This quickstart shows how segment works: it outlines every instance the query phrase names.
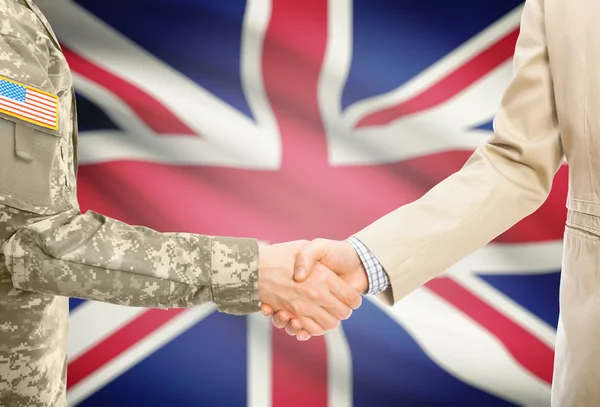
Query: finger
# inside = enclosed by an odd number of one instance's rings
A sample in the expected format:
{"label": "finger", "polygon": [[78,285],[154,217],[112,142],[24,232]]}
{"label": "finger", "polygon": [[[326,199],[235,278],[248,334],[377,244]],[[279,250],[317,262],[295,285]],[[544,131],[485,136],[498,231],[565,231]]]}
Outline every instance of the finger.
{"label": "finger", "polygon": [[274,326],[280,329],[286,327],[291,319],[291,316],[287,311],[283,310],[278,312],[273,316],[272,321]]}
{"label": "finger", "polygon": [[326,331],[326,330],[313,320],[310,318],[304,317],[300,317],[302,318],[299,318],[305,332],[310,336],[319,336],[323,335]]}
{"label": "finger", "polygon": [[362,298],[359,292],[340,278],[337,277],[331,281],[329,285],[330,291],[336,298],[344,304],[353,309],[357,309],[361,306],[362,302]]}
{"label": "finger", "polygon": [[300,282],[305,281],[311,273],[316,262],[320,260],[325,256],[327,247],[325,239],[316,239],[301,249],[296,256],[294,271],[294,277],[295,281]]}
{"label": "finger", "polygon": [[[314,309],[308,314],[306,316],[313,320],[317,324],[321,327],[326,331],[334,329],[338,326],[339,320],[331,315],[328,311],[321,307],[314,307]],[[312,336],[316,334],[306,327],[303,320],[301,320],[303,328],[308,331]]]}
{"label": "finger", "polygon": [[288,324],[285,329],[288,334],[292,336],[297,336],[302,330],[302,325],[299,319],[297,318],[293,318]]}
{"label": "finger", "polygon": [[306,331],[302,330],[297,336],[297,340],[302,341],[306,341],[310,339],[311,338],[310,334]]}
{"label": "finger", "polygon": [[352,312],[352,308],[351,308],[339,300],[339,299],[332,295],[330,295],[323,306],[323,309],[333,317],[337,321],[345,320],[348,319]]}
{"label": "finger", "polygon": [[261,304],[260,309],[260,311],[263,315],[268,316],[272,316],[274,311],[273,311],[272,307],[266,304]]}

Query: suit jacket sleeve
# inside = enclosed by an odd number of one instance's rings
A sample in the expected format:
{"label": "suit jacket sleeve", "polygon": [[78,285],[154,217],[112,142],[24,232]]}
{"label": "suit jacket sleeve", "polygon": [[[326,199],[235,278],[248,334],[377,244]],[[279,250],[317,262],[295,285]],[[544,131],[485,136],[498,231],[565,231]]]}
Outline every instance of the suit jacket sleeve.
{"label": "suit jacket sleeve", "polygon": [[523,10],[520,33],[515,50],[513,78],[503,97],[494,121],[494,135],[486,144],[476,150],[461,170],[444,180],[418,200],[384,216],[355,235],[366,245],[379,260],[390,277],[391,285],[380,297],[387,303],[392,304],[445,270],[462,258],[486,244],[541,206],[549,194],[553,178],[562,162],[563,152],[557,121],[546,42],[543,0],[527,0]]}

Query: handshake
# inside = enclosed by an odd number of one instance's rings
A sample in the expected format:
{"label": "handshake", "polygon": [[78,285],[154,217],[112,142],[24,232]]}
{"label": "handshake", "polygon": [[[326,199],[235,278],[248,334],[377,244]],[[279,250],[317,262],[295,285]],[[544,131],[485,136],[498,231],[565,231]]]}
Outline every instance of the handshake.
{"label": "handshake", "polygon": [[311,242],[305,241],[296,241],[279,244],[261,246],[259,252],[259,300],[261,304],[261,311],[264,315],[273,317],[273,324],[278,328],[285,328],[288,334],[295,336],[302,341],[308,340],[311,336],[318,336],[337,327],[340,321],[350,318],[353,309],[357,309],[362,303],[361,293],[366,292],[369,287],[367,274],[360,258],[350,242],[318,239]]}

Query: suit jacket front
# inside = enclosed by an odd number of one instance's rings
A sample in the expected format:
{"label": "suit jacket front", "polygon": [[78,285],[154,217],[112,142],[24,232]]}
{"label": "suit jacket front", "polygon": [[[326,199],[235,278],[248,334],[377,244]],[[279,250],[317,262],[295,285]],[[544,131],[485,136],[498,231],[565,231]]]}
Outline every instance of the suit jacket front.
{"label": "suit jacket front", "polygon": [[514,75],[503,97],[494,121],[494,134],[486,144],[476,150],[462,169],[437,185],[420,199],[383,217],[356,234],[380,261],[390,277],[391,287],[380,297],[389,304],[393,304],[467,255],[481,247],[536,210],[547,198],[555,175],[565,155],[569,165],[568,221],[566,230],[561,281],[561,315],[557,334],[555,370],[553,386],[553,406],[583,406],[600,405],[600,347],[597,343],[600,335],[600,257],[600,100],[600,2],[593,0],[527,0],[523,10],[520,33],[514,56]]}

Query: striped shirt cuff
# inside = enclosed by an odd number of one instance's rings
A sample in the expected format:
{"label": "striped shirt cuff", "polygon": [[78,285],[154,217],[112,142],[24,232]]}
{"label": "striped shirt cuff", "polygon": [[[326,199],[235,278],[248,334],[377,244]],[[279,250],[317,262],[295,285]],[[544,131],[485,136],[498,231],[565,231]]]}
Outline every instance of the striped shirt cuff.
{"label": "striped shirt cuff", "polygon": [[377,259],[365,245],[360,240],[353,236],[350,236],[347,240],[355,249],[366,271],[369,285],[366,295],[373,295],[386,290],[390,286],[389,277]]}

